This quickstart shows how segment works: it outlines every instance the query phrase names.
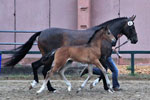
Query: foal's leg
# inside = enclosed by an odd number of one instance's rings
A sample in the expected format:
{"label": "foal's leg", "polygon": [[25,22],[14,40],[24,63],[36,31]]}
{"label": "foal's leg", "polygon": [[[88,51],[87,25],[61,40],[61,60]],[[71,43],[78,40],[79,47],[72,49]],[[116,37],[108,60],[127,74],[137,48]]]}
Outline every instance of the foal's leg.
{"label": "foal's leg", "polygon": [[49,79],[53,74],[55,72],[59,70],[65,65],[66,61],[67,60],[62,58],[64,57],[58,57],[61,59],[57,59],[57,56],[54,62],[54,66],[51,70],[47,72],[45,79],[42,86],[41,87],[39,91],[37,91],[37,93],[41,93],[45,88],[47,83],[49,80]]}
{"label": "foal's leg", "polygon": [[34,79],[29,88],[30,89],[31,89],[37,85],[37,83],[39,83],[37,70],[38,70],[41,65],[42,67],[41,59],[37,61],[32,63],[32,67],[34,78]]}
{"label": "foal's leg", "polygon": [[78,87],[77,93],[83,89],[88,81],[90,80],[92,75],[93,75],[93,66],[91,65],[90,67],[88,64],[88,76],[86,80],[84,81],[80,87],[79,89]]}
{"label": "foal's leg", "polygon": [[47,72],[45,79],[43,82],[42,86],[41,87],[37,92],[37,94],[41,93],[45,88],[47,83],[50,79],[51,76],[52,78],[53,73],[57,71],[59,68],[58,66],[54,66],[52,69]]}
{"label": "foal's leg", "polygon": [[[44,65],[44,67],[42,73],[44,77],[44,79],[45,79],[48,72],[51,68],[51,65]],[[51,82],[50,84],[50,79],[47,83],[47,87],[49,91],[54,92],[55,92],[56,89],[52,87]]]}
{"label": "foal's leg", "polygon": [[60,74],[63,79],[64,79],[66,84],[68,87],[68,91],[71,91],[72,86],[71,85],[71,84],[67,79],[64,74],[64,73],[69,66],[70,65],[68,65],[64,66],[60,71]]}
{"label": "foal's leg", "polygon": [[41,93],[45,88],[47,83],[48,82],[50,77],[52,76],[54,71],[53,72],[53,68],[52,70],[48,71],[44,81],[43,82],[42,86],[41,87],[37,92],[37,94]]}

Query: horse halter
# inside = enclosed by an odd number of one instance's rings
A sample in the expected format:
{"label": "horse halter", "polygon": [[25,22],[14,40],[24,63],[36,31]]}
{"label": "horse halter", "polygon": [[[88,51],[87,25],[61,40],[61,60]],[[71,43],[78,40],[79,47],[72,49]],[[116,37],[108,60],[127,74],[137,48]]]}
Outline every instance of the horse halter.
{"label": "horse halter", "polygon": [[128,21],[127,24],[128,26],[132,26],[134,24],[133,21]]}
{"label": "horse halter", "polygon": [[[122,27],[121,31],[127,27],[130,27],[134,25],[134,22],[132,20],[129,20],[125,23],[125,25]],[[129,41],[130,40],[130,37],[127,37]],[[119,34],[123,35],[122,33]],[[124,34],[124,35],[126,35]]]}
{"label": "horse halter", "polygon": [[128,27],[126,26],[130,27],[134,25],[134,22],[130,20],[129,21],[128,20],[123,28]]}
{"label": "horse halter", "polygon": [[[130,20],[129,20],[122,29],[123,30],[126,26],[130,26],[134,25],[134,22]],[[129,39],[126,40],[126,41],[119,45],[120,46],[115,47],[115,49],[119,48],[127,43],[128,43]],[[121,32],[119,35],[123,35]]]}

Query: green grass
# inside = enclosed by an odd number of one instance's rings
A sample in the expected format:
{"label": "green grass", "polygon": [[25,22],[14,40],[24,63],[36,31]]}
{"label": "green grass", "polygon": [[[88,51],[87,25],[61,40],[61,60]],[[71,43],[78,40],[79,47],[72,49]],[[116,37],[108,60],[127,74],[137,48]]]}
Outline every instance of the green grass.
{"label": "green grass", "polygon": [[136,73],[132,74],[130,72],[129,76],[132,76],[136,79],[150,79],[150,75],[148,74],[140,74]]}
{"label": "green grass", "polygon": [[131,66],[127,66],[126,69],[127,70],[131,70]]}

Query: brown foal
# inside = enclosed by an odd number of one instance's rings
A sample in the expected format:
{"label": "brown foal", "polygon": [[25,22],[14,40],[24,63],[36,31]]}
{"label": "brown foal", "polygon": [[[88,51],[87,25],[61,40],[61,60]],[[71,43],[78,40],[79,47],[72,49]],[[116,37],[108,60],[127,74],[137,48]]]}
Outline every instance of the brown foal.
{"label": "brown foal", "polygon": [[[114,41],[112,42],[116,41],[115,37],[112,34],[108,28],[109,27],[105,27],[98,30],[96,31],[90,39],[87,44],[79,46],[65,46],[60,48],[56,50],[54,58],[54,67],[49,71],[48,72],[46,77],[39,91],[37,91],[37,93],[41,93],[44,90],[49,79],[53,74],[55,72],[59,72],[62,77],[65,81],[68,86],[68,91],[71,91],[71,84],[67,79],[64,74],[64,72],[67,67],[65,66],[64,66],[68,60],[68,59],[72,59],[71,60],[83,63],[92,64],[96,66],[101,69],[106,79],[108,87],[110,88],[110,82],[107,75],[106,71],[102,65],[99,60],[101,57],[101,48],[102,40],[104,40],[104,39],[111,42]],[[79,89],[77,90],[79,91],[84,87],[87,82],[91,77],[93,73],[92,68],[93,70],[92,66],[88,66],[89,72],[89,74],[87,78],[83,83]]]}

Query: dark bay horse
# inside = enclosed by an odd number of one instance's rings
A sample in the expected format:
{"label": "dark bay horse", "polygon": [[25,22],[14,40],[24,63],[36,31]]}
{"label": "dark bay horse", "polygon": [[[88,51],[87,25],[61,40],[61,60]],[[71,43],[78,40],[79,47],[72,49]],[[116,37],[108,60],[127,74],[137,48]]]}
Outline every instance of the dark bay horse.
{"label": "dark bay horse", "polygon": [[[62,46],[80,45],[87,43],[87,42],[94,32],[102,27],[107,26],[105,25],[109,26],[110,29],[117,41],[118,39],[117,35],[121,34],[125,35],[133,44],[137,43],[138,40],[137,35],[135,28],[134,23],[135,16],[133,15],[134,16],[127,18],[128,17],[124,17],[113,19],[99,25],[93,27],[86,30],[73,30],[58,28],[52,28],[41,31],[36,33],[32,36],[30,38],[25,44],[17,48],[14,54],[8,62],[6,62],[5,66],[13,66],[17,64],[20,60],[24,58],[24,57],[28,52],[31,48],[33,44],[37,37],[38,37],[38,46],[42,55],[43,56],[49,53],[49,52],[53,52],[56,49]],[[50,69],[54,58],[54,56],[51,56],[50,61],[44,64],[42,63],[41,59],[37,61],[32,63],[33,72],[34,74],[34,80],[31,84],[31,87],[33,87],[39,82],[38,77],[37,71],[40,66],[43,65],[44,65],[43,71],[42,72],[45,79],[48,70]],[[105,61],[107,58],[107,57],[111,56],[112,50],[112,44],[106,41],[104,40],[102,43],[103,48],[102,49],[102,57],[100,58],[100,62],[101,60],[103,66],[106,67],[106,65]],[[55,90],[51,85],[49,81],[47,85],[49,91],[53,91]],[[117,45],[115,44],[113,44],[113,45]]]}
{"label": "dark bay horse", "polygon": [[[81,63],[92,64],[96,66],[101,69],[105,77],[107,84],[107,85],[110,89],[110,82],[105,69],[102,65],[100,61],[99,62],[99,58],[101,58],[101,54],[102,42],[104,40],[106,40],[111,43],[114,42],[116,42],[116,40],[112,33],[110,31],[108,27],[106,27],[101,29],[100,29],[96,31],[95,32],[88,42],[88,43],[84,45],[74,46],[64,46],[57,49],[54,55],[54,67],[49,71],[48,72],[46,76],[45,80],[39,91],[37,91],[37,93],[41,93],[44,90],[49,79],[50,78],[52,77],[53,73],[58,72],[65,81],[68,86],[68,91],[71,91],[71,84],[67,79],[64,74],[64,70],[66,69],[66,67],[65,65],[70,58],[72,61],[76,61]],[[93,70],[92,66],[88,66],[89,71],[89,75],[78,90],[79,91],[84,87],[87,82],[91,77],[93,74]]]}

